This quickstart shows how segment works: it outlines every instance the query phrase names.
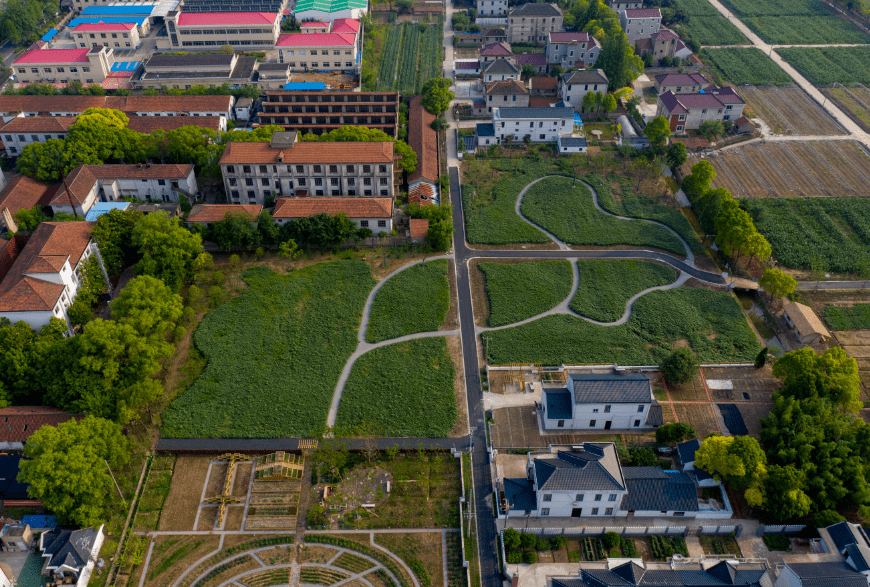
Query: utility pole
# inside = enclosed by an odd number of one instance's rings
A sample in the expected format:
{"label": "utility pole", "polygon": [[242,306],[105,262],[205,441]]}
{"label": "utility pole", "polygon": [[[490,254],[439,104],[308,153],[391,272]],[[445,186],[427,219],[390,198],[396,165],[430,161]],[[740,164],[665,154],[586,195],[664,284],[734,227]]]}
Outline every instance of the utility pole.
{"label": "utility pole", "polygon": [[127,504],[127,503],[124,497],[110,468],[106,459],[104,459],[104,461],[109,471],[120,497],[121,497],[123,503],[126,508]]}

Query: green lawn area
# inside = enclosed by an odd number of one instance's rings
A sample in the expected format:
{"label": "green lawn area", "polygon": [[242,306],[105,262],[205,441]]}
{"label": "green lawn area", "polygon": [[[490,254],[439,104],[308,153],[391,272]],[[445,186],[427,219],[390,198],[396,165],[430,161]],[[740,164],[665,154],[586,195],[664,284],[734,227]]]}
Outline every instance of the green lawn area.
{"label": "green lawn area", "polygon": [[848,307],[828,305],[824,307],[824,318],[832,330],[847,330],[870,329],[870,304],[866,303],[858,303]]}
{"label": "green lawn area", "polygon": [[518,362],[550,365],[596,363],[617,363],[621,365],[658,365],[677,345],[687,343],[702,361],[751,361],[761,348],[738,303],[730,294],[702,289],[681,287],[673,290],[655,291],[641,297],[634,305],[631,317],[626,324],[619,326],[597,326],[577,317],[566,315],[549,316],[525,325],[486,333],[490,338],[489,348],[491,364],[500,365]]}
{"label": "green lawn area", "polygon": [[445,258],[411,266],[391,278],[378,290],[373,302],[370,319],[366,332],[366,340],[373,343],[420,332],[436,331],[443,323],[450,305],[449,284],[447,275],[448,262]]}
{"label": "green lawn area", "polygon": [[679,255],[685,255],[685,249],[680,240],[665,228],[637,220],[622,220],[603,213],[595,208],[592,195],[589,189],[579,183],[572,189],[572,179],[563,177],[545,179],[532,186],[523,199],[521,210],[526,217],[552,233],[558,238],[569,244],[601,246],[625,245],[654,247]]}
{"label": "green lawn area", "polygon": [[600,322],[612,322],[621,318],[625,311],[627,301],[634,295],[646,288],[669,284],[676,280],[677,272],[671,267],[651,262],[631,260],[578,260],[579,280],[578,290],[569,307],[578,314]]}
{"label": "green lawn area", "polygon": [[502,263],[494,262],[480,263],[479,267],[486,277],[486,291],[490,306],[489,326],[500,326],[510,324],[530,318],[553,308],[570,294],[572,282],[572,271],[569,261],[557,260],[551,261],[512,263]]}
{"label": "green lawn area", "polygon": [[446,437],[458,418],[454,387],[455,367],[448,352],[444,336],[419,339],[383,346],[361,356],[355,363],[345,386],[337,416],[337,427],[351,432],[362,427],[377,430],[378,436],[395,437]]}
{"label": "green lawn area", "polygon": [[219,437],[264,438],[312,435],[324,425],[333,393],[343,367],[355,348],[364,302],[375,283],[368,265],[358,261],[334,261],[314,265],[282,275],[263,267],[248,268],[241,276],[249,286],[243,293],[209,313],[200,324],[194,338],[195,347],[209,360],[204,371],[192,385],[170,404],[163,415],[163,437]]}

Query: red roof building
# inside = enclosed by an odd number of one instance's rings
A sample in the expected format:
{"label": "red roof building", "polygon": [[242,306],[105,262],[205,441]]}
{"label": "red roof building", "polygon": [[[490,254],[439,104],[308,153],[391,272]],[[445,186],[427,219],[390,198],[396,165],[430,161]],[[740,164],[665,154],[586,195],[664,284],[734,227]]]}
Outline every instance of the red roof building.
{"label": "red roof building", "polygon": [[85,416],[69,413],[55,408],[42,406],[11,406],[0,409],[0,449],[20,450],[34,432],[47,425],[55,426],[71,420],[81,420]]}
{"label": "red roof building", "polygon": [[120,22],[110,23],[98,22],[100,23],[84,23],[79,25],[75,28],[76,33],[98,32],[117,31],[129,31],[136,27],[136,23],[131,22],[127,23]]}
{"label": "red roof building", "polygon": [[191,211],[186,220],[188,225],[195,224],[207,224],[224,220],[227,214],[245,216],[252,222],[256,221],[262,209],[261,205],[217,204],[205,204],[194,206]]}
{"label": "red roof building", "polygon": [[438,157],[438,139],[437,132],[430,126],[436,117],[422,107],[422,96],[416,96],[410,100],[408,119],[408,143],[417,155],[417,163],[415,171],[410,174],[408,178],[409,188],[421,181],[436,185],[439,176]]}
{"label": "red roof building", "polygon": [[428,220],[424,219],[418,219],[412,218],[410,221],[409,237],[413,240],[420,240],[425,239],[428,231]]}
{"label": "red roof building", "polygon": [[88,63],[88,57],[89,49],[85,48],[79,48],[75,49],[43,49],[26,52],[14,62],[13,66],[32,64],[57,64],[80,63]]}
{"label": "red roof building", "polygon": [[343,214],[356,223],[359,228],[368,228],[375,234],[390,232],[392,228],[393,202],[392,198],[365,197],[344,198],[340,197],[314,198],[306,197],[302,198],[278,198],[273,216],[277,224],[281,225],[298,218],[303,218],[320,214],[334,215]]}
{"label": "red roof building", "polygon": [[272,25],[278,18],[278,13],[260,12],[208,12],[204,13],[184,12],[179,15],[177,23],[180,27],[191,26],[217,26],[266,25]]}

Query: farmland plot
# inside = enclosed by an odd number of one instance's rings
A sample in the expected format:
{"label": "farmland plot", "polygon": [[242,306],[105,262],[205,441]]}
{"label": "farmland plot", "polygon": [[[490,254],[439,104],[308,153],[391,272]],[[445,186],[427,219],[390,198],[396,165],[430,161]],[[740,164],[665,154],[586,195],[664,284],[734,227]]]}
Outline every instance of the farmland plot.
{"label": "farmland plot", "polygon": [[704,62],[710,64],[714,71],[726,79],[738,85],[749,84],[757,85],[772,84],[788,84],[792,82],[792,78],[761,50],[754,48],[738,48],[704,49],[701,54]]}
{"label": "farmland plot", "polygon": [[831,87],[825,88],[821,88],[822,93],[844,111],[865,131],[870,131],[870,103],[866,100],[870,97],[863,86],[847,88],[839,84],[835,84]]}
{"label": "farmland plot", "polygon": [[733,23],[722,16],[718,12],[714,15],[690,16],[688,22],[683,23],[680,28],[692,39],[696,40],[702,45],[740,45],[749,44],[748,40]]}
{"label": "farmland plot", "polygon": [[775,134],[822,135],[842,135],[847,134],[833,118],[814,102],[799,88],[795,86],[778,87],[774,86],[753,87],[749,86],[740,86],[739,93],[753,109],[768,125]]}
{"label": "farmland plot", "polygon": [[[831,47],[809,48],[804,47],[782,48],[775,50],[815,86],[823,86],[835,83],[848,84],[855,83],[870,84],[870,46],[860,47]],[[848,41],[835,41],[842,44]],[[867,43],[866,39],[862,43]]]}
{"label": "farmland plot", "polygon": [[763,2],[756,0],[725,0],[725,4],[741,17],[741,21],[768,43],[783,44],[867,43],[868,39],[858,28],[847,22],[839,19],[819,0],[767,0]]}
{"label": "farmland plot", "polygon": [[829,164],[819,152],[813,146],[808,143],[796,143],[789,145],[791,150],[807,167],[824,187],[829,195],[842,195],[847,196],[856,195],[855,191],[842,175],[837,172],[835,167]]}

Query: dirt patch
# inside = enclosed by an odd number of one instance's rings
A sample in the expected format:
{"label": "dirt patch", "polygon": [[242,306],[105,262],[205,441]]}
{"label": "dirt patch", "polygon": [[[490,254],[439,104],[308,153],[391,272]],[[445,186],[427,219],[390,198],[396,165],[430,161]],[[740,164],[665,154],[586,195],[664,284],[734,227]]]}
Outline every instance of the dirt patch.
{"label": "dirt patch", "polygon": [[457,419],[454,426],[449,433],[449,437],[454,438],[466,436],[468,433],[468,420],[467,397],[464,383],[465,379],[464,374],[464,364],[461,349],[461,339],[457,336],[446,337],[448,351],[455,366],[454,390],[457,408]]}
{"label": "dirt patch", "polygon": [[146,574],[146,585],[170,585],[186,570],[196,561],[217,549],[221,539],[217,536],[169,536],[163,535],[154,537],[154,550]]}
{"label": "dirt patch", "polygon": [[364,576],[364,579],[371,583],[373,587],[390,587],[390,585],[386,582],[378,575],[377,570]]}
{"label": "dirt patch", "polygon": [[458,300],[455,268],[453,260],[448,260],[448,271],[447,273],[449,285],[450,305],[443,324],[439,328],[439,330],[454,330],[459,327],[458,316]]}
{"label": "dirt patch", "polygon": [[504,250],[508,251],[525,250],[559,250],[559,246],[555,243],[530,243],[518,245],[517,244],[499,245],[485,245],[483,244],[467,245],[470,250]]}
{"label": "dirt patch", "polygon": [[301,563],[311,562],[316,563],[325,563],[341,552],[335,549],[317,545],[306,545],[301,548],[298,560]]}
{"label": "dirt patch", "polygon": [[210,576],[209,580],[205,581],[200,581],[197,585],[203,587],[214,587],[223,583],[247,571],[251,571],[262,567],[253,556],[248,555],[224,564],[228,566],[222,571],[216,574]]}
{"label": "dirt patch", "polygon": [[711,403],[704,403],[702,404],[675,404],[674,407],[679,421],[692,425],[696,432],[698,438],[705,438],[708,434],[713,433],[721,434],[723,432],[719,428],[714,408]]}
{"label": "dirt patch", "polygon": [[222,494],[229,465],[225,462],[215,462],[212,466],[205,495],[206,499],[213,497],[219,496]]}
{"label": "dirt patch", "polygon": [[495,259],[472,259],[468,261],[468,268],[470,280],[472,303],[473,301],[473,312],[475,325],[480,326],[487,326],[490,313],[490,306],[486,292],[485,285],[485,275],[479,267],[479,262],[496,262]]}
{"label": "dirt patch", "polygon": [[225,515],[224,530],[242,530],[242,522],[244,515],[244,506],[228,506]]}
{"label": "dirt patch", "polygon": [[263,551],[258,552],[257,556],[262,560],[269,565],[288,564],[292,561],[294,555],[292,547],[282,546]]}
{"label": "dirt patch", "polygon": [[633,542],[636,550],[644,561],[649,561],[656,560],[652,552],[651,543],[649,538],[633,538]]}
{"label": "dirt patch", "polygon": [[376,534],[376,543],[383,546],[398,556],[412,567],[411,561],[415,560],[421,562],[431,582],[431,587],[443,587],[443,559],[441,534],[437,532],[430,533],[396,534]]}
{"label": "dirt patch", "polygon": [[218,506],[202,507],[196,530],[202,531],[209,531],[213,530],[217,519],[218,510]]}
{"label": "dirt patch", "polygon": [[210,459],[205,457],[179,456],[176,462],[169,494],[166,499],[159,523],[159,531],[185,531],[193,529],[197,511],[205,481],[207,476]]}
{"label": "dirt patch", "polygon": [[239,497],[243,497],[247,496],[252,474],[253,467],[253,463],[242,463],[235,466],[235,477],[233,485],[231,489],[231,495]]}
{"label": "dirt patch", "polygon": [[845,346],[870,346],[870,330],[853,330],[851,331],[835,331],[834,333],[839,343]]}

